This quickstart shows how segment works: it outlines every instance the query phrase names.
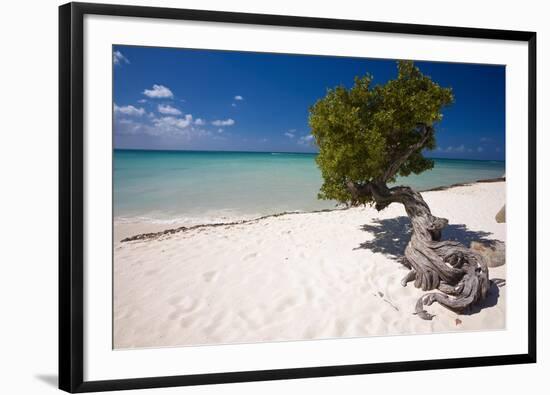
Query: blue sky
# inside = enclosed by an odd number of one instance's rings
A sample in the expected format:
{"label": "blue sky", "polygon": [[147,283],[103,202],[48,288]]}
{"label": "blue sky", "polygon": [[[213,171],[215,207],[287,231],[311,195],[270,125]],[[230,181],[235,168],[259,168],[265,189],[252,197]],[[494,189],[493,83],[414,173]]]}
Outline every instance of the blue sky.
{"label": "blue sky", "polygon": [[[113,50],[114,74],[114,148],[149,149],[301,152],[315,152],[307,121],[309,107],[326,94],[327,89],[339,85],[352,86],[354,77],[368,72],[373,75],[375,83],[382,84],[396,76],[395,60],[217,51],[147,47],[115,46]],[[505,146],[505,66],[463,64],[417,61],[419,68],[442,86],[453,87],[456,102],[444,111],[444,119],[437,127],[437,149],[426,154],[431,157],[504,160]]]}

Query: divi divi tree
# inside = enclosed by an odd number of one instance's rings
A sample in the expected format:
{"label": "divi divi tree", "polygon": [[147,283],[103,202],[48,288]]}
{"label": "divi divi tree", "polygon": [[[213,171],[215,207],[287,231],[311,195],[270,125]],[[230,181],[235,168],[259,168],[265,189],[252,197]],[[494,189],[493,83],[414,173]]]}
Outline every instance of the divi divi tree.
{"label": "divi divi tree", "polygon": [[319,154],[316,159],[324,180],[318,198],[336,200],[350,205],[371,204],[379,211],[394,203],[403,204],[412,226],[412,234],[401,261],[409,270],[402,282],[403,287],[413,280],[416,287],[429,292],[422,296],[416,304],[415,311],[422,319],[432,319],[433,315],[426,311],[424,307],[435,302],[457,311],[461,311],[486,297],[490,285],[487,264],[482,256],[456,241],[442,240],[442,230],[448,223],[447,219],[434,216],[421,194],[406,186],[387,186],[396,182],[396,177],[421,173],[433,167],[433,161],[423,155],[424,151],[434,149],[436,145],[436,126],[442,119],[442,109],[454,102],[451,88],[442,87],[421,72],[412,61],[398,61],[398,76],[383,85],[373,86],[373,78],[370,74],[356,79],[352,89],[340,86],[330,90],[310,108],[309,122],[312,134],[319,148]]}

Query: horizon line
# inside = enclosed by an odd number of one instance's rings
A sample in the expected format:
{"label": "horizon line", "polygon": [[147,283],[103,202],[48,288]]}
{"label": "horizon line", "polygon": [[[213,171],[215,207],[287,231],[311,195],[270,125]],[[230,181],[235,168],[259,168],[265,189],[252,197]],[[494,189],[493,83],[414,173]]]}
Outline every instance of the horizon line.
{"label": "horizon line", "polygon": [[[115,151],[142,151],[165,152],[209,152],[232,153],[261,153],[266,154],[270,153],[275,154],[299,154],[318,155],[318,152],[311,152],[289,151],[263,151],[241,150],[210,150],[188,149],[158,149],[136,148],[116,148],[116,147],[112,149]],[[505,159],[483,159],[463,158],[435,157],[429,156],[425,156],[429,159],[459,160],[480,161],[489,161],[506,162]]]}

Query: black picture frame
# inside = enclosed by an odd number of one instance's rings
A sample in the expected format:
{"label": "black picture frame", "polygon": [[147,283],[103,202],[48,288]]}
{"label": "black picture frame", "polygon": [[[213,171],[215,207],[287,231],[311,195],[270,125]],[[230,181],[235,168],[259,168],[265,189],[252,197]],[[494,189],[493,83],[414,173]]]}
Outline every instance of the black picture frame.
{"label": "black picture frame", "polygon": [[[59,7],[59,388],[70,393],[225,383],[394,372],[532,363],[536,362],[536,33],[532,32],[362,21],[183,9],[82,3],[69,3]],[[519,41],[528,43],[528,232],[528,352],[523,354],[349,365],[343,366],[326,366],[286,369],[123,379],[100,381],[84,381],[83,319],[84,315],[83,229],[83,179],[84,175],[83,160],[84,145],[83,132],[83,51],[84,42],[83,19],[86,14],[248,24],[329,29],[482,39]]]}

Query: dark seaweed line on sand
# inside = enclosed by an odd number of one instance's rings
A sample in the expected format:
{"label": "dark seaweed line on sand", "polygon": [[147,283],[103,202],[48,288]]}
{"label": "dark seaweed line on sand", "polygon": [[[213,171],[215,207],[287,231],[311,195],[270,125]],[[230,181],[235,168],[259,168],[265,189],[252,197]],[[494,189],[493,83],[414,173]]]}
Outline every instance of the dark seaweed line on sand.
{"label": "dark seaweed line on sand", "polygon": [[[265,219],[278,217],[288,215],[319,213],[348,210],[348,206],[343,208],[327,209],[304,212],[284,212],[267,215],[251,219],[208,224],[200,224],[187,227],[184,226],[165,230],[164,231],[140,234],[122,239],[121,243],[125,242],[138,241],[157,239],[165,235],[169,235],[181,232],[189,231],[202,228],[211,228],[223,226],[230,226],[254,223]],[[479,183],[489,183],[505,181],[505,177],[499,178],[485,179],[467,183],[459,183],[446,186],[438,187],[422,190],[419,192],[442,191],[457,187],[468,186]]]}
{"label": "dark seaweed line on sand", "polygon": [[437,191],[442,191],[450,189],[455,187],[468,186],[480,183],[490,183],[506,181],[506,177],[500,177],[498,178],[484,179],[466,183],[458,183],[445,186],[436,187],[423,190],[418,191],[420,192]]}

